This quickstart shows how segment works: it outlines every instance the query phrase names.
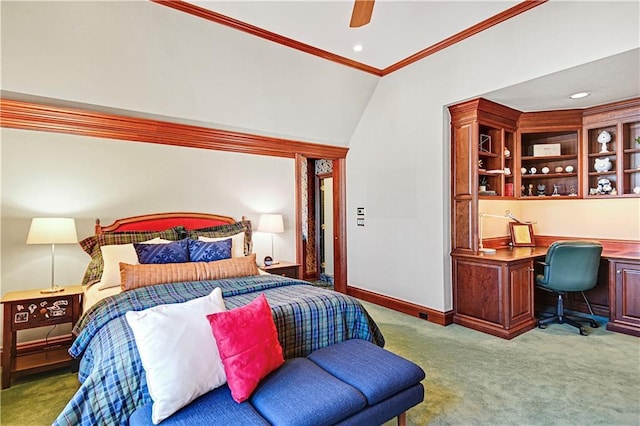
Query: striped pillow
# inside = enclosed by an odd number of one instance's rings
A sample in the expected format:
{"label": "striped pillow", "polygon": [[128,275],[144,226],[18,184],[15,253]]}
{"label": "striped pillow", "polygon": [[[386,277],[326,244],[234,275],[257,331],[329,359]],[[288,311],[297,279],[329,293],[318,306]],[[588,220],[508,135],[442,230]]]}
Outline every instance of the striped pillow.
{"label": "striped pillow", "polygon": [[176,282],[209,280],[240,277],[260,274],[256,262],[256,257],[255,253],[248,256],[239,258],[233,258],[210,262],[199,262],[156,264],[146,264],[132,265],[120,262],[121,288],[124,291],[146,286]]}

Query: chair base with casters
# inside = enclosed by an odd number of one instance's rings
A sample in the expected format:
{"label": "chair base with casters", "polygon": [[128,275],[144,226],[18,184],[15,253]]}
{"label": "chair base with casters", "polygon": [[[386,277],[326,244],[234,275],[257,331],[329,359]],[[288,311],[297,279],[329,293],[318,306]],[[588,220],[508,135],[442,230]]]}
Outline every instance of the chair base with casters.
{"label": "chair base with casters", "polygon": [[[593,319],[573,316],[567,316],[564,311],[563,297],[565,293],[554,292],[557,296],[556,314],[540,314],[543,316],[537,320],[537,326],[542,329],[547,328],[547,325],[552,323],[565,324],[565,323],[577,328],[582,336],[586,336],[588,335],[587,331],[583,325],[578,321],[588,322],[592,328],[598,328],[600,324]],[[547,291],[551,290],[542,287],[538,287]],[[590,311],[591,309],[587,301]]]}

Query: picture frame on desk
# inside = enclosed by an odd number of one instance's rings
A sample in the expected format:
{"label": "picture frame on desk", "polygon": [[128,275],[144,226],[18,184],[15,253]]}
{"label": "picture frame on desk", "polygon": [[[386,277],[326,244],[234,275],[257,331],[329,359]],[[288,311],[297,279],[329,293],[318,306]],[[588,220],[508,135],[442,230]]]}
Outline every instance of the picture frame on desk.
{"label": "picture frame on desk", "polygon": [[509,225],[512,243],[513,247],[531,247],[535,246],[535,239],[532,224],[510,222]]}

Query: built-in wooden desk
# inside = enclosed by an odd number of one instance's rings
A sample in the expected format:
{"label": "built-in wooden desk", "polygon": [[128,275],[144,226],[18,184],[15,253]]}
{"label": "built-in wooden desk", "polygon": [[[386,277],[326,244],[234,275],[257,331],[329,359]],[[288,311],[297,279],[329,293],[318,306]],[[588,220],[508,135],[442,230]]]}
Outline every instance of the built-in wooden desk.
{"label": "built-in wooden desk", "polygon": [[[496,253],[452,252],[454,310],[454,323],[507,339],[515,337],[536,327],[536,319],[534,315],[534,302],[536,298],[534,284],[536,261],[545,258],[547,246],[535,247],[498,248]],[[607,329],[633,335],[640,336],[640,252],[626,249],[606,248],[603,251],[599,283],[593,291],[599,310],[595,313],[610,317]],[[568,300],[566,308],[578,310],[583,310],[583,302]]]}

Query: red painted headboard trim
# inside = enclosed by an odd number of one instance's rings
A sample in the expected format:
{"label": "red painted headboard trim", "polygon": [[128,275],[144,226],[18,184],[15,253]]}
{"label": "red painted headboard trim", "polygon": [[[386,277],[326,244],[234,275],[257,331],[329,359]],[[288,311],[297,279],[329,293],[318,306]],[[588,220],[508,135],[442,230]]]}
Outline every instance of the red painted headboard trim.
{"label": "red painted headboard trim", "polygon": [[123,231],[158,231],[177,226],[183,226],[187,229],[195,229],[233,223],[237,222],[234,218],[227,216],[203,213],[175,212],[173,213],[161,213],[135,216],[126,218],[117,219],[112,224],[105,226],[100,225],[100,219],[96,219],[95,228],[95,233],[100,234],[104,232]]}

